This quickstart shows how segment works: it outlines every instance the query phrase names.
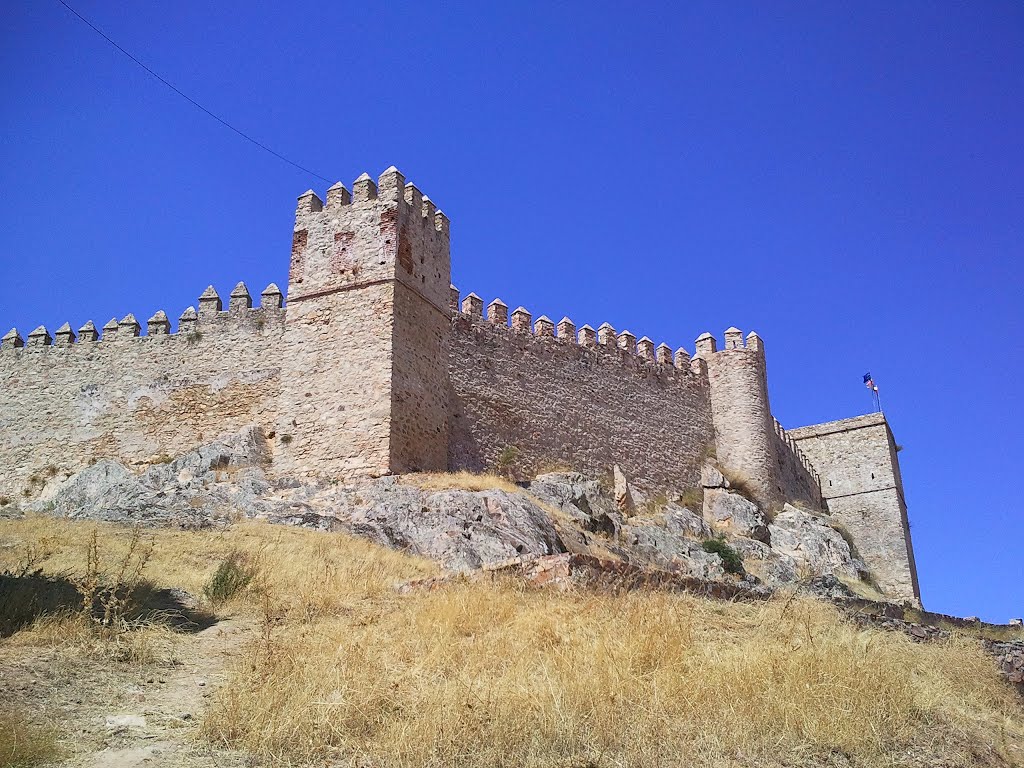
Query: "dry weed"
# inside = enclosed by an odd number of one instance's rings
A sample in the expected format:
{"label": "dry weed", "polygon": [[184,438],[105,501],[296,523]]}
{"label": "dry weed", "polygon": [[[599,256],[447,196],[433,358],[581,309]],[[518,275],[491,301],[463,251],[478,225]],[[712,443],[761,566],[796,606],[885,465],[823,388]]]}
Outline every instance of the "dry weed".
{"label": "dry weed", "polygon": [[[536,591],[509,580],[462,582],[400,597],[393,589],[395,582],[437,574],[437,566],[343,535],[247,523],[218,532],[155,531],[146,575],[160,586],[178,586],[198,595],[221,561],[232,552],[245,552],[260,564],[256,576],[225,607],[258,616],[261,630],[214,698],[201,727],[206,739],[246,750],[274,765],[330,761],[347,765],[497,767],[510,766],[660,766],[769,763],[804,764],[824,755],[843,754],[855,765],[905,765],[911,754],[941,754],[945,766],[972,765],[1018,750],[1024,737],[1021,703],[973,638],[917,645],[901,634],[857,629],[826,603],[789,597],[762,604],[731,604],[660,592],[609,593]],[[0,526],[0,567],[30,544],[47,555],[38,562],[48,572],[82,570],[82,541],[94,526],[29,518]],[[68,617],[42,618],[6,643],[86,644]],[[99,525],[100,546],[114,552],[126,546],[122,528]],[[151,659],[162,637],[150,634]],[[145,647],[131,653],[145,659]]]}

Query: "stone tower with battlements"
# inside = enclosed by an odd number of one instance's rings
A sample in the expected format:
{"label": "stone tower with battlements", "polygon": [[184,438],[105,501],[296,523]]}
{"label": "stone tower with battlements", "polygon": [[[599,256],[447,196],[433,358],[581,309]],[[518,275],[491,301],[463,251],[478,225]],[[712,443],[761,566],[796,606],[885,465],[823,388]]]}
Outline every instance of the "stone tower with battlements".
{"label": "stone tower with battlements", "polygon": [[375,182],[365,173],[355,181],[351,194],[340,182],[328,190],[325,203],[311,190],[298,199],[292,243],[284,343],[299,374],[286,377],[283,381],[276,431],[293,436],[281,452],[280,465],[307,474],[373,475],[445,468],[447,451],[447,382],[444,352],[449,320],[450,255],[448,219],[392,166]]}

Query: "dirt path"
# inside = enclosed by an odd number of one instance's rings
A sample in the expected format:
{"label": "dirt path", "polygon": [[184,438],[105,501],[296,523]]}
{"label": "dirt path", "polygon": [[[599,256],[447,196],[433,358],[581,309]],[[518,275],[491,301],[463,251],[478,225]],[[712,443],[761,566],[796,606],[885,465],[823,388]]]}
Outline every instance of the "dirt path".
{"label": "dirt path", "polygon": [[34,720],[54,724],[64,758],[53,765],[63,768],[174,768],[241,767],[247,764],[242,754],[209,747],[195,738],[207,701],[226,679],[227,665],[255,631],[252,619],[229,618],[192,635],[178,637],[172,663],[138,666],[116,663],[102,664],[90,659],[76,659],[64,651],[33,648],[7,648],[0,657],[0,694],[5,700],[4,705],[19,708]]}

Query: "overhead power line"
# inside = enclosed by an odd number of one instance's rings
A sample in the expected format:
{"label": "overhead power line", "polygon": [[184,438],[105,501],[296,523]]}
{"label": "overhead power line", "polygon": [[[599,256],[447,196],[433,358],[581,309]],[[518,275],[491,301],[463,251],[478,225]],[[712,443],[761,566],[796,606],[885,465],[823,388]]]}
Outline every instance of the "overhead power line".
{"label": "overhead power line", "polygon": [[58,0],[64,7],[121,53],[128,58],[154,78],[177,94],[198,109],[244,139],[277,158],[302,171],[330,184],[330,180],[289,159],[273,149],[236,127],[201,104],[156,72],[106,34],[88,19],[63,0]]}

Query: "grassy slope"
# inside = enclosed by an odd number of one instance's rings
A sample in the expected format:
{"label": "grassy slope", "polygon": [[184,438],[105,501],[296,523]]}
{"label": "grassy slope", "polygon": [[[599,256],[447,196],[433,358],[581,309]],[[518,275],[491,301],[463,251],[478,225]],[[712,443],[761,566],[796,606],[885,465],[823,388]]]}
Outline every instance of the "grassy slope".
{"label": "grassy slope", "polygon": [[[729,604],[658,592],[603,594],[530,590],[510,581],[459,583],[402,596],[392,589],[395,583],[436,573],[436,566],[342,535],[245,523],[221,532],[152,531],[153,552],[144,572],[154,583],[199,593],[219,563],[232,550],[244,552],[258,565],[258,576],[244,593],[218,611],[253,616],[260,629],[207,710],[201,733],[212,743],[240,747],[276,763],[330,759],[342,764],[405,766],[626,766],[839,764],[837,754],[858,765],[949,765],[1024,765],[1024,708],[973,639],[917,645],[900,634],[858,629],[842,621],[831,605],[804,599],[780,599],[761,604]],[[16,567],[33,546],[46,573],[81,571],[90,531],[98,530],[101,558],[112,568],[128,541],[123,527],[33,518],[0,522],[0,569]],[[146,649],[168,633],[155,627],[100,641],[71,619],[40,621],[5,640],[8,652],[56,643],[85,655],[113,642]],[[127,654],[133,663],[145,663],[145,653]]]}

